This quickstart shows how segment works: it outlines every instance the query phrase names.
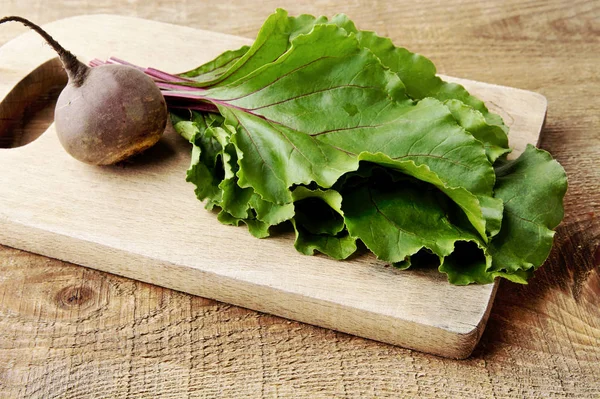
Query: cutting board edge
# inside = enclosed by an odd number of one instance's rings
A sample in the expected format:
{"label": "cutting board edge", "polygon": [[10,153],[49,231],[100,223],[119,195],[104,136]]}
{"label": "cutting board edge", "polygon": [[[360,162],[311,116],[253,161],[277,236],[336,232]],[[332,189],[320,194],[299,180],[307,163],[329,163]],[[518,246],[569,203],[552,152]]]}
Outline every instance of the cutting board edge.
{"label": "cutting board edge", "polygon": [[[492,290],[484,312],[476,325],[470,325],[463,329],[452,329],[381,314],[321,299],[310,298],[297,293],[265,285],[259,285],[216,273],[117,249],[91,241],[69,236],[0,218],[0,241],[3,245],[89,268],[195,295],[323,328],[335,330],[356,336],[448,358],[464,359],[470,356],[480,339],[492,307],[498,281],[489,285]],[[286,305],[294,303],[309,304],[304,312],[292,314],[293,310],[303,307],[292,305],[290,310]],[[266,304],[263,299],[270,296],[282,297],[284,302]],[[330,308],[324,312],[315,311],[315,307]],[[246,301],[238,299],[242,292],[248,297]],[[262,299],[253,304],[251,298],[255,296]],[[62,247],[79,248],[77,253]],[[365,327],[365,320],[371,320],[371,327]],[[37,237],[34,241],[17,237]],[[429,339],[433,339],[439,344],[431,345]],[[165,276],[175,276],[169,280],[165,282]],[[224,294],[234,291],[236,295],[230,296]],[[230,289],[220,289],[228,286],[235,287]],[[202,281],[200,285],[190,283]],[[391,326],[385,330],[381,326]]]}

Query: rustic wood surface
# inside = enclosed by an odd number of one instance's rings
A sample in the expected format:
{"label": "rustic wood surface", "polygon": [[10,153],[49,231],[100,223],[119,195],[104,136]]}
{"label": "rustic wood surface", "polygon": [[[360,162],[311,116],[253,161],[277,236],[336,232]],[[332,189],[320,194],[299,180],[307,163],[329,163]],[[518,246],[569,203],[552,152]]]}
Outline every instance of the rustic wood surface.
{"label": "rustic wood surface", "polygon": [[[252,37],[266,16],[278,5],[294,13],[333,14],[344,10],[362,28],[375,30],[411,49],[430,56],[442,73],[537,91],[549,98],[549,110],[540,146],[550,151],[566,168],[570,184],[566,200],[566,216],[556,235],[556,246],[547,263],[525,287],[501,282],[487,328],[472,358],[461,361],[448,360],[297,323],[68,264],[0,246],[0,395],[7,397],[393,397],[600,397],[600,154],[600,76],[600,10],[597,1],[423,2],[359,2],[321,1],[309,3],[264,1],[259,5],[249,2],[154,2],[103,0],[58,3],[22,0],[1,2],[0,15],[17,14],[44,23],[71,15],[105,12],[129,15]],[[16,24],[0,27],[0,44],[26,30]]]}

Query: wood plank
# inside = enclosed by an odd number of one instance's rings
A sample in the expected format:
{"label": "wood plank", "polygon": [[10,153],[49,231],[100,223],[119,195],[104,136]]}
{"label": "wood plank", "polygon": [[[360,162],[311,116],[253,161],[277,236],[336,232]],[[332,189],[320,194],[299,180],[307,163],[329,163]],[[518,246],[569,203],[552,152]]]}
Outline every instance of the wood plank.
{"label": "wood plank", "polygon": [[[192,194],[192,188],[183,178],[189,162],[189,145],[171,130],[160,144],[132,165],[101,168],[79,164],[63,151],[51,125],[48,132],[26,146],[3,150],[0,167],[4,172],[0,177],[0,241],[6,245],[170,288],[381,341],[450,357],[463,358],[470,354],[482,334],[495,291],[495,285],[452,286],[435,270],[398,271],[366,254],[348,262],[338,262],[322,256],[306,257],[294,251],[292,234],[282,234],[259,242],[243,229],[220,225],[213,214],[205,211]],[[140,65],[151,65],[167,71],[181,71],[206,61],[225,50],[238,47],[248,40],[225,35],[124,17],[94,15],[61,20],[47,27],[53,36],[81,58],[118,56]],[[546,100],[536,93],[462,80],[472,91],[504,112],[511,124],[516,156],[527,142],[536,143],[545,114]],[[13,86],[25,76],[55,72],[45,64],[52,53],[38,51],[44,46],[35,35],[27,34],[1,47],[0,62],[7,71],[0,93],[14,93]],[[178,55],[194,48],[204,49],[198,59],[180,61]],[[151,44],[165,56],[160,61],[144,49]],[[101,41],[92,41],[99,31],[105,32]],[[190,44],[185,38],[191,36],[203,38]],[[135,36],[141,39],[123,41],[117,38]],[[23,50],[36,56],[24,58],[20,55]],[[9,101],[4,106],[13,107],[17,102]]]}
{"label": "wood plank", "polygon": [[[358,397],[481,398],[592,398],[600,396],[600,298],[599,266],[600,224],[598,220],[600,197],[600,149],[597,135],[600,121],[592,110],[600,108],[600,83],[597,21],[600,15],[593,2],[507,0],[502,3],[464,0],[380,3],[331,0],[307,3],[288,0],[209,2],[124,2],[116,0],[60,2],[49,7],[45,2],[24,0],[3,2],[0,13],[23,15],[42,23],[82,13],[115,12],[252,37],[266,16],[278,5],[297,13],[331,14],[342,11],[348,13],[362,29],[374,29],[393,38],[394,42],[431,57],[442,72],[538,91],[549,99],[549,111],[541,145],[555,156],[567,170],[570,184],[565,203],[567,210],[565,221],[557,231],[555,251],[526,287],[505,283],[500,284],[487,328],[475,353],[468,360],[458,361],[440,358],[258,313],[0,246],[0,390],[6,397],[143,397],[354,398]],[[15,23],[0,28],[0,45],[26,30]],[[92,290],[92,295],[77,296],[81,287]],[[64,301],[57,301],[61,292],[71,292]]]}

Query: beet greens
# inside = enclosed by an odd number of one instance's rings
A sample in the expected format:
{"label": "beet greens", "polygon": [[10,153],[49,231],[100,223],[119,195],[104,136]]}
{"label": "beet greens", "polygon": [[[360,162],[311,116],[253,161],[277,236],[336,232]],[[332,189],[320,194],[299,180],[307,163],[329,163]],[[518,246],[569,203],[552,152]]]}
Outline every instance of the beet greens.
{"label": "beet greens", "polygon": [[[284,10],[277,10],[263,25],[253,45],[229,51],[191,71],[176,75],[149,68],[142,68],[113,57],[106,61],[94,60],[80,87],[73,81],[73,90],[85,87],[95,70],[120,67],[145,75],[166,99],[176,131],[192,143],[192,161],[186,178],[196,186],[195,193],[208,209],[219,208],[218,221],[232,225],[246,224],[254,237],[268,237],[272,226],[289,221],[296,232],[295,248],[308,256],[318,252],[343,260],[357,252],[359,240],[380,259],[403,269],[422,263],[434,263],[452,284],[489,283],[499,276],[522,284],[543,264],[551,249],[554,231],[564,215],[562,201],[568,183],[563,168],[546,152],[529,145],[521,156],[509,161],[508,129],[502,119],[459,85],[442,81],[429,59],[413,53],[372,32],[358,30],[346,16],[339,14],[330,19],[310,16],[289,17]],[[69,119],[68,123],[84,127],[82,119]],[[64,107],[73,104],[72,100],[60,102]]]}

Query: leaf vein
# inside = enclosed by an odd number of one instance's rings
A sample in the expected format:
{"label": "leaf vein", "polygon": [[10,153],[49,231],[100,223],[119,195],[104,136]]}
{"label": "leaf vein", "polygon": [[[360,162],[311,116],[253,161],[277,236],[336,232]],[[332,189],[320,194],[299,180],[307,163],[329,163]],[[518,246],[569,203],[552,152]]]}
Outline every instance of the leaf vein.
{"label": "leaf vein", "polygon": [[[322,60],[332,58],[341,58],[343,57],[324,56],[316,59],[300,66],[281,75],[271,82],[263,86],[258,89],[251,91],[240,96],[228,99],[224,99],[221,101],[234,101],[242,99],[266,89],[274,84],[279,81],[297,72],[315,63]],[[251,73],[240,79],[241,80],[236,81],[234,85],[230,85],[231,89],[242,85],[248,81],[253,78],[253,74]]]}
{"label": "leaf vein", "polygon": [[400,226],[395,222],[388,217],[378,206],[374,199],[373,198],[372,192],[370,188],[368,188],[369,198],[371,202],[375,208],[378,213],[383,216],[385,220],[399,231],[400,231],[418,238],[423,240],[426,241],[423,237],[421,237],[415,233],[406,230]]}
{"label": "leaf vein", "polygon": [[274,177],[283,183],[286,184],[284,180],[279,177],[271,165],[267,163],[260,150],[257,144],[254,140],[248,129],[246,128],[239,118],[238,118],[236,114],[235,116],[239,124],[246,133],[246,134],[256,149],[257,153],[263,162],[264,165],[268,167],[271,171]]}
{"label": "leaf vein", "polygon": [[303,94],[295,96],[273,103],[249,109],[250,111],[254,111],[274,106],[278,105],[301,98],[310,96],[322,93],[333,90],[346,88],[369,89],[379,90],[380,88],[373,86],[364,86],[349,84],[337,86],[322,89],[308,93]]}

